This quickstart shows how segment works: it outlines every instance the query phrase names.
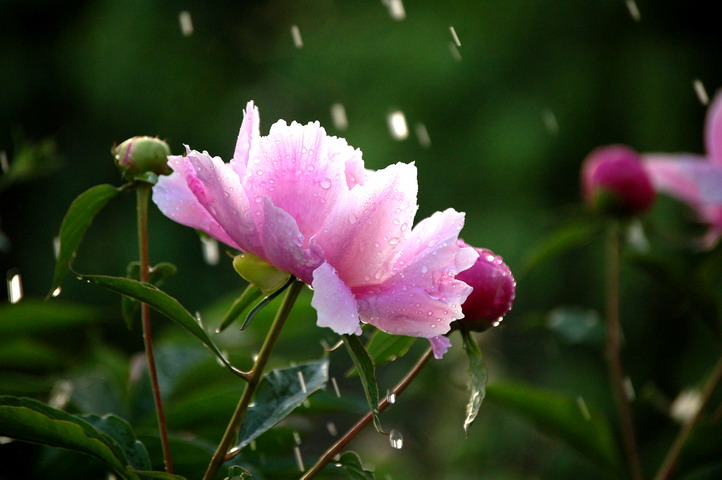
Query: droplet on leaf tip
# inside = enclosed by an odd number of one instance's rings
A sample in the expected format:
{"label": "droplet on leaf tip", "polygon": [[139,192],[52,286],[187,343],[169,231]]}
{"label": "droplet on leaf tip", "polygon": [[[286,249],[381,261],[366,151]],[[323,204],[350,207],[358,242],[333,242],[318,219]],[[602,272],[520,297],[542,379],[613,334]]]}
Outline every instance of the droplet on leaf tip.
{"label": "droplet on leaf tip", "polygon": [[389,435],[389,441],[392,448],[397,449],[401,449],[403,446],[403,436],[398,430],[392,429]]}

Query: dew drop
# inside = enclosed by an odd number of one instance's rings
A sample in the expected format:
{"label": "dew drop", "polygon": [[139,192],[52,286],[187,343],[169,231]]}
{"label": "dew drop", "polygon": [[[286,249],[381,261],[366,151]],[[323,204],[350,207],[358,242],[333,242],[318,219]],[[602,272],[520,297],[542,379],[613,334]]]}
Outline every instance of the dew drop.
{"label": "dew drop", "polygon": [[332,183],[330,179],[326,178],[320,182],[320,186],[324,189],[328,190],[331,187]]}
{"label": "dew drop", "polygon": [[392,448],[397,449],[401,449],[403,446],[403,436],[398,430],[392,429],[389,435],[389,441]]}
{"label": "dew drop", "polygon": [[388,243],[391,245],[398,245],[400,241],[398,238],[394,237],[390,239]]}
{"label": "dew drop", "polygon": [[260,169],[256,171],[256,174],[260,176],[261,175],[263,175],[263,170]]}

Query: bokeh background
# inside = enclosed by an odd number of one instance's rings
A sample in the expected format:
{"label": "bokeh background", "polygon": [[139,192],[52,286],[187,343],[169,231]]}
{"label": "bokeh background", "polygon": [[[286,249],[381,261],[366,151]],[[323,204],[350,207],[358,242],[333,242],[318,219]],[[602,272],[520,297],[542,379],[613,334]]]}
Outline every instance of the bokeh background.
{"label": "bokeh background", "polygon": [[[46,295],[53,269],[53,239],[71,199],[94,184],[121,184],[110,154],[112,145],[134,135],[159,135],[177,154],[187,145],[229,159],[247,101],[253,99],[260,108],[262,134],[277,120],[316,121],[362,150],[367,167],[378,169],[395,162],[415,162],[419,172],[419,219],[449,207],[466,212],[465,241],[500,253],[517,275],[517,304],[500,328],[479,336],[489,368],[490,383],[511,380],[580,396],[613,416],[598,336],[586,331],[575,337],[556,332],[554,318],[594,325],[603,306],[603,242],[596,238],[543,262],[529,263],[549,235],[571,220],[584,217],[578,184],[580,162],[596,146],[623,142],[641,151],[704,152],[702,133],[706,108],[693,84],[702,84],[710,98],[722,84],[722,36],[712,2],[512,0],[502,2],[467,0],[406,0],[402,19],[389,2],[352,0],[184,1],[1,1],[0,5],[0,150],[13,175],[0,176],[0,260],[3,272],[21,273],[26,301]],[[433,478],[453,479],[598,478],[604,474],[574,451],[491,402],[485,404],[468,440],[463,435],[465,360],[458,336],[445,360],[435,362],[383,418],[405,435],[404,449],[390,449],[387,438],[369,430],[351,445],[382,479]],[[624,268],[622,320],[626,335],[625,360],[641,404],[638,417],[647,469],[652,471],[677,429],[663,409],[681,390],[701,382],[719,352],[717,306],[696,309],[684,288],[678,289],[630,261]],[[3,393],[20,391],[47,399],[59,379],[108,378],[87,366],[112,353],[120,358],[111,371],[143,348],[138,332],[124,329],[115,296],[68,277],[57,301],[94,306],[90,324],[63,330],[44,329],[38,343],[56,356],[0,354]],[[244,287],[222,252],[219,265],[205,263],[197,234],[151,211],[151,258],[176,264],[179,270],[163,287],[212,325],[223,305]],[[134,197],[128,194],[107,207],[91,227],[74,266],[80,272],[120,275],[136,256]],[[312,310],[302,309],[280,346],[276,364],[320,358],[319,339],[335,342],[333,333],[315,328]],[[0,478],[29,478],[30,471],[45,478],[70,478],[44,450],[0,444]],[[322,426],[332,417],[341,431],[355,416],[329,417],[331,409],[278,432],[292,468],[288,430],[301,430],[307,466],[333,439]],[[664,198],[645,221],[653,233],[668,230],[677,241],[679,219],[688,212]],[[391,387],[424,348],[418,341],[409,356],[379,372],[382,388]],[[700,257],[684,252],[681,241],[661,252],[683,277]],[[263,326],[228,339],[242,363]],[[409,131],[406,139],[393,138],[386,119],[394,110],[404,112]],[[181,345],[184,335],[160,319],[157,334],[171,345]],[[126,412],[99,400],[90,407],[77,393],[68,407]],[[348,410],[363,409],[363,400],[351,378]],[[348,363],[342,352],[332,354],[332,368],[341,378]],[[343,105],[348,126],[333,121],[332,105]],[[189,13],[193,32],[182,31],[179,15]],[[293,27],[301,34],[302,47],[294,43]],[[12,166],[31,165],[23,176]],[[196,378],[196,394],[204,384]]]}

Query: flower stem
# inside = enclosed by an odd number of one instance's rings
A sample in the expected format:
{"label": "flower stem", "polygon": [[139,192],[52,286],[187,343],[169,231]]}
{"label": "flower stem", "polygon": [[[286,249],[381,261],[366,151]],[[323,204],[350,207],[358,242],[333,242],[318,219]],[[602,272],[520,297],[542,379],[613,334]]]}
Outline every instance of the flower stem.
{"label": "flower stem", "polygon": [[674,441],[663,462],[663,463],[655,477],[655,480],[667,480],[671,477],[673,473],[680,454],[689,436],[701,418],[704,407],[708,404],[715,389],[722,379],[722,357],[720,357],[717,362],[716,366],[704,387],[701,396],[701,401],[698,410],[690,421],[684,424]]}
{"label": "flower stem", "polygon": [[259,383],[274,346],[297,298],[304,284],[299,280],[294,280],[288,289],[282,303],[268,332],[247,380],[243,393],[229,422],[225,432],[211,460],[203,478],[205,480],[213,480],[226,459],[232,444],[235,440],[252,398]]}
{"label": "flower stem", "polygon": [[[309,480],[317,474],[349,443],[372,421],[373,416],[370,411],[354,425],[336,442],[325,452],[311,468],[304,473],[300,480]],[[378,412],[380,413],[385,410],[389,404],[394,403],[389,401],[389,396],[397,396],[405,390],[407,386],[411,383],[431,357],[433,352],[431,348],[429,348],[400,382],[379,404]]]}
{"label": "flower stem", "polygon": [[632,479],[639,480],[643,479],[640,459],[636,443],[636,437],[631,410],[624,386],[624,375],[621,360],[621,337],[619,317],[620,289],[620,225],[614,224],[609,231],[607,249],[607,284],[606,293],[607,297],[606,314],[606,350],[605,354],[610,377],[611,386],[619,416],[623,443],[629,466]]}
{"label": "flower stem", "polygon": [[[163,407],[153,350],[150,317],[150,307],[142,302],[140,306],[142,328],[144,345],[156,412],[165,467],[167,473],[173,473],[173,464],[168,437],[167,428]],[[140,263],[139,282],[147,282],[149,273],[148,223],[148,206],[151,189],[149,184],[139,181],[136,188],[137,196],[137,222]]]}

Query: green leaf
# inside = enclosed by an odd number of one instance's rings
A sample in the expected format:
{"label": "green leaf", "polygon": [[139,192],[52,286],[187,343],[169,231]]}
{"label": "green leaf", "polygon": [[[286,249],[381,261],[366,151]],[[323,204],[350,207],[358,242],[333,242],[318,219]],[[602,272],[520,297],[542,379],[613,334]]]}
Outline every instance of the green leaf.
{"label": "green leaf", "polygon": [[5,338],[12,336],[26,336],[49,332],[65,332],[74,327],[97,321],[101,317],[96,309],[86,306],[62,302],[54,302],[50,303],[29,298],[15,304],[8,303],[0,305],[0,337]]}
{"label": "green leaf", "polygon": [[328,380],[328,358],[318,361],[283,369],[274,370],[266,374],[259,385],[254,398],[254,405],[249,408],[239,432],[237,448],[242,448],[275,425],[287,416],[313,393],[325,387]]}
{"label": "green leaf", "polygon": [[187,310],[174,298],[152,285],[126,278],[98,275],[82,275],[78,278],[93,283],[120,294],[128,296],[147,304],[188,331],[205,344],[221,361],[227,367],[235,373],[240,373],[225,357],[211,339],[205,330]]}
{"label": "green leaf", "polygon": [[85,234],[95,217],[109,201],[121,192],[122,188],[116,188],[108,184],[103,184],[92,187],[81,194],[72,202],[60,226],[59,239],[60,244],[54,272],[53,280],[48,297],[56,295],[64,278],[70,270],[70,265]]}
{"label": "green leaf", "polygon": [[521,272],[521,276],[537,267],[545,261],[553,257],[573,248],[582,246],[590,242],[597,237],[602,227],[602,223],[591,219],[583,219],[563,225],[550,234],[541,244],[536,246],[527,257]]}
{"label": "green leaf", "polygon": [[249,284],[241,295],[233,303],[224,317],[217,331],[218,334],[223,331],[236,320],[243,312],[247,308],[257,299],[262,295],[262,292],[252,284]]}
{"label": "green leaf", "polygon": [[378,386],[375,375],[375,366],[364,346],[356,335],[343,335],[342,339],[357,371],[360,371],[360,377],[367,401],[369,405],[373,418],[374,426],[378,432],[384,433],[379,418],[379,397]]}
{"label": "green leaf", "polygon": [[342,454],[336,463],[339,466],[345,469],[350,479],[357,480],[375,480],[376,478],[373,472],[364,469],[360,457],[355,452],[347,451]]}
{"label": "green leaf", "polygon": [[507,383],[487,386],[487,399],[532,421],[545,431],[567,443],[570,447],[607,469],[620,472],[620,464],[619,452],[610,427],[606,419],[599,411],[583,402],[580,397],[574,399],[564,395],[527,386]]}
{"label": "green leaf", "polygon": [[[410,349],[417,339],[416,337],[411,337],[400,335],[395,335],[389,334],[380,330],[375,330],[366,345],[366,350],[374,365],[378,366],[395,360],[405,355]],[[346,375],[350,377],[358,374],[357,370],[354,368]]]}
{"label": "green leaf", "polygon": [[55,347],[46,343],[30,338],[11,338],[7,340],[0,340],[0,367],[11,369],[15,368],[26,369],[52,369],[56,370],[66,364],[68,360],[67,353],[59,350]]}
{"label": "green leaf", "polygon": [[244,480],[252,476],[252,474],[240,466],[235,465],[228,468],[228,476],[223,480]]}
{"label": "green leaf", "polygon": [[469,359],[468,374],[469,375],[467,388],[469,397],[466,408],[466,415],[463,426],[467,437],[469,434],[469,429],[478,414],[481,404],[486,395],[487,371],[483,359],[481,351],[475,339],[470,332],[466,330],[462,330],[463,344],[464,349]]}
{"label": "green leaf", "polygon": [[47,175],[59,168],[62,162],[59,154],[58,156],[56,142],[48,138],[36,142],[26,139],[22,132],[16,131],[12,135],[16,153],[13,158],[9,163],[9,170],[0,176],[0,192],[16,182],[29,181],[39,177]]}
{"label": "green leaf", "polygon": [[[158,287],[162,284],[164,280],[172,276],[177,272],[177,268],[173,264],[166,262],[162,262],[149,269],[148,283]],[[128,329],[132,330],[140,304],[137,300],[127,296],[121,296],[121,313]],[[126,277],[135,280],[140,280],[140,262],[134,261],[127,266]]]}
{"label": "green leaf", "polygon": [[35,400],[24,398],[1,396],[0,401],[0,435],[28,442],[55,447],[63,448],[95,457],[104,462],[124,479],[138,479],[137,475],[128,469],[129,462],[123,450],[112,437],[101,431],[86,421],[62,411],[55,409]]}
{"label": "green leaf", "polygon": [[166,473],[167,472],[153,471],[131,470],[141,478],[155,479],[164,480],[187,480],[186,477],[178,475]]}
{"label": "green leaf", "polygon": [[119,417],[111,414],[101,416],[90,414],[78,416],[99,430],[113,438],[123,450],[129,462],[135,469],[144,470],[149,470],[152,468],[148,453],[144,445],[137,439],[131,427],[126,421]]}

